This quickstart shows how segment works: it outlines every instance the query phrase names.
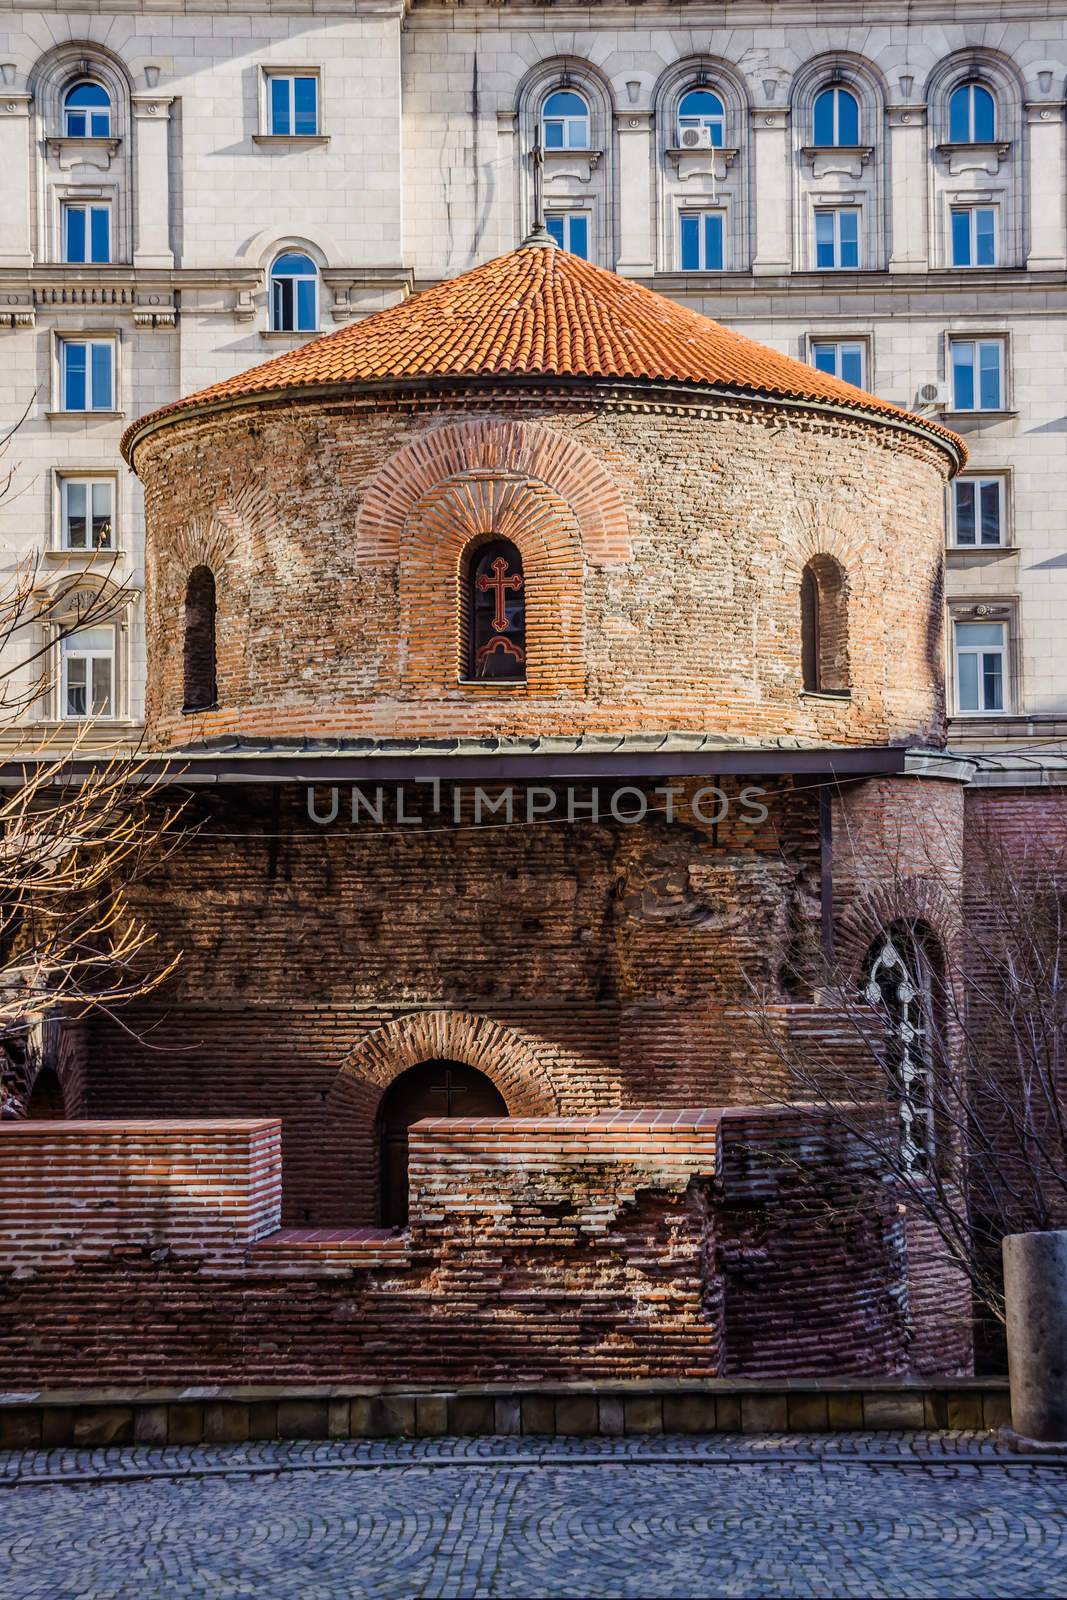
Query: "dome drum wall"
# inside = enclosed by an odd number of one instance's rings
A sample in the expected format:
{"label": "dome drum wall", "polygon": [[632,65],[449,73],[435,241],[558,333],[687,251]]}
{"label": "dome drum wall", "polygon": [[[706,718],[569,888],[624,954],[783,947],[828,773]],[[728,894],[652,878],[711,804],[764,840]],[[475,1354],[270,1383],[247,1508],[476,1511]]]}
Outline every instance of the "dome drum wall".
{"label": "dome drum wall", "polygon": [[[943,738],[942,582],[944,487],[951,456],[935,440],[880,420],[758,400],[687,394],[676,386],[541,380],[534,386],[490,378],[395,394],[293,395],[174,418],[136,442],[136,467],[145,484],[147,528],[148,737],[159,748],[219,735],[434,737],[693,730],[767,742],[940,743]],[[521,554],[526,590],[526,680],[465,682],[462,587],[471,549],[490,536],[510,539]],[[833,691],[804,691],[801,590],[805,567],[821,556],[840,568],[846,634],[836,639]],[[217,708],[193,715],[184,711],[182,603],[190,570],[201,564],[214,573],[217,597]]]}

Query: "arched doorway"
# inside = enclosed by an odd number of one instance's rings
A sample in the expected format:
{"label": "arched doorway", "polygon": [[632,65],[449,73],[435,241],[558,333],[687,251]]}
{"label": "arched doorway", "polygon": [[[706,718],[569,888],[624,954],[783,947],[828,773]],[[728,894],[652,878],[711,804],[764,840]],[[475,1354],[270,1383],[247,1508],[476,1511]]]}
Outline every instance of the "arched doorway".
{"label": "arched doorway", "polygon": [[408,1128],[419,1120],[432,1117],[507,1117],[507,1104],[490,1079],[479,1070],[460,1062],[434,1058],[410,1068],[395,1079],[382,1099],[379,1115],[381,1217],[383,1226],[402,1226],[407,1222],[408,1199]]}
{"label": "arched doorway", "polygon": [[53,1067],[45,1066],[37,1074],[26,1109],[26,1118],[36,1120],[65,1120],[64,1096],[59,1078]]}

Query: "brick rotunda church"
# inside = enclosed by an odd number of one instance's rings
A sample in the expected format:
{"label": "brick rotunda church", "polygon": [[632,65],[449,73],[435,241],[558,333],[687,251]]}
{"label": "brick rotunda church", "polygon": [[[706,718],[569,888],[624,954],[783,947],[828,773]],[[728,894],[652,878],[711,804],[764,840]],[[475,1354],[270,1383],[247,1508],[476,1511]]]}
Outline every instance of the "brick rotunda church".
{"label": "brick rotunda church", "polygon": [[[848,1206],[864,1157],[793,1106],[766,1023],[791,1040],[833,1031],[810,974],[824,955],[860,980],[893,929],[921,921],[931,939],[951,937],[964,794],[943,744],[942,558],[944,487],[964,455],[955,435],[750,341],[536,237],[509,255],[136,422],[123,446],[147,496],[148,744],[172,757],[199,828],[134,894],[177,973],[150,1001],[89,1025],[58,1086],[65,1118],[11,1124],[1,1354],[5,1382],[458,1382],[967,1371],[968,1297],[918,1220],[892,1203]],[[936,895],[921,850],[899,886],[921,819],[941,844]]]}

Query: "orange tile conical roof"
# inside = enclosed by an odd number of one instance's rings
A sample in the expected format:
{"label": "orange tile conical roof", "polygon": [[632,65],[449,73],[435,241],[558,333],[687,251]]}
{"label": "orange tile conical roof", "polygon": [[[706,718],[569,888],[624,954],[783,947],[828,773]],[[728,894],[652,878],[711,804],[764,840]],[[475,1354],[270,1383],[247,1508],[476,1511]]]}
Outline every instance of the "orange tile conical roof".
{"label": "orange tile conical roof", "polygon": [[507,254],[360,321],[146,415],[127,430],[121,444],[127,460],[140,436],[182,413],[301,391],[450,379],[554,377],[677,383],[742,394],[760,395],[867,414],[932,435],[958,461],[966,456],[962,440],[938,423],[920,418],[724,327],[705,316],[559,248],[543,234]]}

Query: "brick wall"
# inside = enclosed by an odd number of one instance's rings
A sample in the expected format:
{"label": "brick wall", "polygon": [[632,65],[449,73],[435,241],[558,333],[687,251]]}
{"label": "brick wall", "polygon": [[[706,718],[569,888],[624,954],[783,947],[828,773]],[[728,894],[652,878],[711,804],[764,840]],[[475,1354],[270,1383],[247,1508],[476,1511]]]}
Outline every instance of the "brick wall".
{"label": "brick wall", "polygon": [[[534,400],[478,386],[425,399],[281,403],[173,425],[140,444],[137,463],[147,491],[146,612],[150,739],[164,744],[224,733],[437,735],[676,729],[851,742],[938,742],[943,735],[940,638],[944,458],[936,448],[877,425],[724,403],[701,407],[662,388],[623,395],[604,387]],[[460,557],[466,540],[502,528],[518,545],[528,577],[529,677],[525,686],[464,685],[457,673]],[[850,699],[822,700],[802,697],[800,591],[803,566],[821,555],[839,563],[847,590]],[[218,709],[202,717],[183,716],[181,607],[190,570],[208,564],[218,583]]]}

